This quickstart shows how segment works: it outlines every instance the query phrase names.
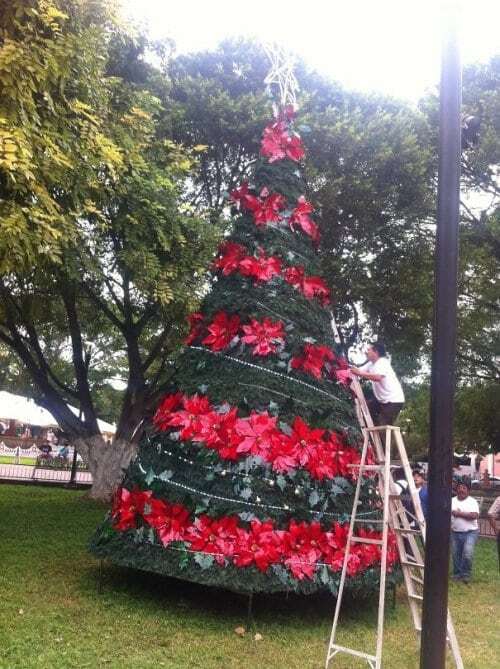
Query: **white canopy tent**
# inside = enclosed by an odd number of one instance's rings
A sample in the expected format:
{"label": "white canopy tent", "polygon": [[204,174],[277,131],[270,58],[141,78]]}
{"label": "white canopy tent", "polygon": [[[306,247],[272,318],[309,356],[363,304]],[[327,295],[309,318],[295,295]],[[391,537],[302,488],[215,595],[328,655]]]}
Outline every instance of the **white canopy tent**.
{"label": "white canopy tent", "polygon": [[[28,425],[34,425],[46,428],[57,428],[58,424],[50,412],[36,404],[36,402],[32,399],[10,393],[6,391],[0,391],[0,420],[15,420]],[[114,434],[117,426],[98,419],[98,424],[102,433]],[[70,410],[77,416],[79,412],[78,409],[69,405]]]}

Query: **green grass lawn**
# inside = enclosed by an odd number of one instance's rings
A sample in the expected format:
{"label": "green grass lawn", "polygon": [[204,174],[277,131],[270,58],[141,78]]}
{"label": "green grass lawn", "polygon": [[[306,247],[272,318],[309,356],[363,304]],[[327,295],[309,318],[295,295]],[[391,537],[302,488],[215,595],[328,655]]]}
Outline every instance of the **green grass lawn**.
{"label": "green grass lawn", "polygon": [[[0,464],[18,464],[15,456],[0,456]],[[21,457],[19,464],[26,465],[34,465],[36,462],[36,458]]]}
{"label": "green grass lawn", "polygon": [[[0,485],[0,526],[1,548],[0,667],[4,669],[117,668],[282,669],[322,669],[327,639],[330,631],[334,602],[331,598],[259,597],[254,604],[254,624],[247,627],[245,598],[194,585],[107,565],[103,567],[102,592],[98,591],[98,562],[86,552],[86,543],[96,524],[102,519],[104,510],[85,499],[82,492],[50,488]],[[500,594],[495,542],[480,541],[476,553],[474,581],[471,585],[451,585],[450,600],[466,669],[493,669],[500,656],[498,621],[500,617]],[[383,669],[416,669],[418,665],[417,643],[410,621],[403,589],[398,590],[396,610],[387,609]],[[372,652],[377,607],[374,600],[351,606],[343,621],[341,642]],[[343,656],[332,663],[332,668],[349,669],[367,665]],[[243,638],[236,635],[234,629],[241,624],[249,629]],[[255,632],[262,634],[262,640],[254,641]]]}

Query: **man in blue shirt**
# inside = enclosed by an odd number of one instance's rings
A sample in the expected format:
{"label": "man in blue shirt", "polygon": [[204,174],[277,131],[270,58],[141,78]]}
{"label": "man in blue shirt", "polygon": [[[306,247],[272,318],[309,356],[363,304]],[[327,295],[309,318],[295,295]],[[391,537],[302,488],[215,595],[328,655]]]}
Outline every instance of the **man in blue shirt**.
{"label": "man in blue shirt", "polygon": [[426,521],[427,521],[428,507],[428,491],[423,473],[421,469],[414,469],[413,472],[413,477],[415,485],[419,494],[419,496],[423,514]]}

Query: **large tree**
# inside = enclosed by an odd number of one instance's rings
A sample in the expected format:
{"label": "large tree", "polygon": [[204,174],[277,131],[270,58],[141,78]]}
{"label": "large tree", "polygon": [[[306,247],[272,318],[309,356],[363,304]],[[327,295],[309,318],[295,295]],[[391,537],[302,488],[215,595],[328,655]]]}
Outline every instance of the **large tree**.
{"label": "large tree", "polygon": [[[205,287],[204,273],[218,238],[217,227],[193,215],[179,200],[179,186],[188,176],[194,159],[162,132],[162,120],[166,113],[160,99],[151,93],[158,90],[158,73],[143,62],[141,54],[107,11],[105,2],[17,1],[12,11],[2,10],[0,68],[7,82],[1,102],[2,129],[9,141],[4,141],[0,176],[2,223],[0,341],[17,355],[29,377],[32,395],[54,415],[88,463],[93,476],[92,496],[104,499],[112,492],[136,447],[141,422],[171,371],[173,353],[178,347],[187,310],[192,310]],[[115,438],[111,445],[105,444],[97,424],[96,393],[111,375],[121,371],[125,380]],[[81,419],[68,406],[76,403],[81,409]]]}

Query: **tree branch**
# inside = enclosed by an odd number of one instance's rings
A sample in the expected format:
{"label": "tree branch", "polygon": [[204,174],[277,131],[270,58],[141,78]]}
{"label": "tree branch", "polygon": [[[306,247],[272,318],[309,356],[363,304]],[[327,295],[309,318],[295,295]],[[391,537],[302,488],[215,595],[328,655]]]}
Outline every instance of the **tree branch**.
{"label": "tree branch", "polygon": [[72,345],[72,358],[74,366],[80,404],[86,423],[94,434],[98,434],[100,432],[94,405],[92,399],[88,379],[88,364],[85,360],[81,331],[76,308],[76,299],[73,287],[60,283],[60,290],[62,298],[66,311],[68,320],[68,324]]}

